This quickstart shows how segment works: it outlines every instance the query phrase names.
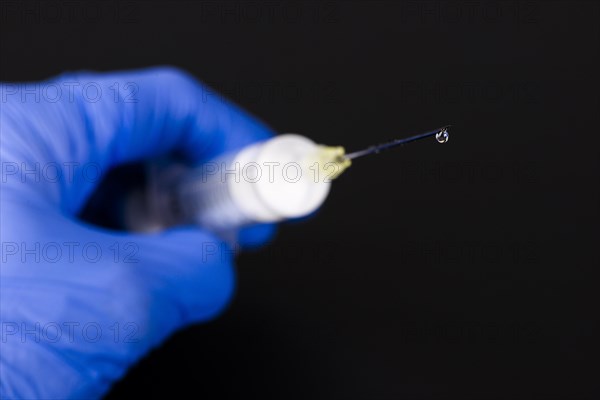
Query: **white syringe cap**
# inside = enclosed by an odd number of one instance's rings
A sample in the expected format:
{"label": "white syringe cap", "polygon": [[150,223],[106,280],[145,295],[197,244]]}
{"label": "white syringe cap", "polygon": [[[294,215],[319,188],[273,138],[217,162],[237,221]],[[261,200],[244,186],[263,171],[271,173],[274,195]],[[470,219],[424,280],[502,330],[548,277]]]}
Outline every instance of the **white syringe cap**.
{"label": "white syringe cap", "polygon": [[236,155],[235,161],[245,173],[240,180],[228,179],[227,184],[232,201],[249,220],[260,222],[276,222],[284,219],[303,217],[317,210],[325,200],[329,192],[331,183],[323,173],[322,168],[319,164],[319,150],[323,148],[304,136],[293,134],[285,134],[245,148]]}

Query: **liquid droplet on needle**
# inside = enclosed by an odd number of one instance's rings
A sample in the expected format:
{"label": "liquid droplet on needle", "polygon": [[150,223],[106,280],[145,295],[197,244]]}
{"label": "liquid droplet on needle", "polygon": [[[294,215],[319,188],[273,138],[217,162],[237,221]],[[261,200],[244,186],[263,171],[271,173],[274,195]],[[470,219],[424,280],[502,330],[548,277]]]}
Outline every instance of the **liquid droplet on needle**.
{"label": "liquid droplet on needle", "polygon": [[447,129],[444,129],[442,130],[436,134],[436,140],[440,143],[446,143],[449,139],[449,134]]}

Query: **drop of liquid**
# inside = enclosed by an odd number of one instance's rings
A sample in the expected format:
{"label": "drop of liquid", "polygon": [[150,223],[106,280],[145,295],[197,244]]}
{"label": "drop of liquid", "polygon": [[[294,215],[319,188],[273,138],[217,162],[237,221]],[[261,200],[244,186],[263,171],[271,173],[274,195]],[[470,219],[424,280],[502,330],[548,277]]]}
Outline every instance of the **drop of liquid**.
{"label": "drop of liquid", "polygon": [[447,129],[444,129],[442,130],[436,134],[436,140],[440,143],[446,143],[449,139],[449,134]]}

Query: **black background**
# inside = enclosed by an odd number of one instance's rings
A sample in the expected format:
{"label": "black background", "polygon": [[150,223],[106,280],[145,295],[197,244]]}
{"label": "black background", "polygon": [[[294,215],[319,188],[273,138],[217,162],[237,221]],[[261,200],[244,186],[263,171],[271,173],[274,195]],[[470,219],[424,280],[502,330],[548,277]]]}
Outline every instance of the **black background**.
{"label": "black background", "polygon": [[599,397],[597,282],[590,275],[598,268],[600,159],[599,152],[599,5],[592,1],[489,1],[203,2],[4,2],[2,8],[0,62],[1,81],[28,81],[46,78],[66,70],[89,69],[105,71],[166,64],[180,67],[215,86],[280,132],[299,132],[321,142],[353,149],[452,123],[451,141],[443,145],[428,141],[358,162],[336,183],[326,204],[312,220],[283,225],[271,246],[238,256],[238,294],[229,309],[217,320],[182,331],[136,366],[109,394],[109,400],[138,394],[180,397],[189,392],[200,398],[346,399],[590,399]]}

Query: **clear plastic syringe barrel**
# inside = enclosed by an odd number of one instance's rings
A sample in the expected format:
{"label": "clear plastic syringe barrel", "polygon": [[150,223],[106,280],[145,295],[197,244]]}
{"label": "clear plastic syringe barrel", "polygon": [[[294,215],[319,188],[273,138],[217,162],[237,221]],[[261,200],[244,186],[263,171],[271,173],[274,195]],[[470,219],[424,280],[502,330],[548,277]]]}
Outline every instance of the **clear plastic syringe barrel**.
{"label": "clear plastic syringe barrel", "polygon": [[146,206],[137,211],[129,207],[128,225],[135,230],[151,230],[177,224],[192,223],[217,231],[231,230],[247,224],[262,222],[277,222],[285,219],[305,216],[319,208],[329,194],[332,174],[327,172],[327,163],[339,165],[330,161],[343,155],[343,149],[321,146],[301,135],[285,134],[266,141],[247,146],[241,150],[195,168],[171,167],[151,174],[149,189],[145,195]]}

